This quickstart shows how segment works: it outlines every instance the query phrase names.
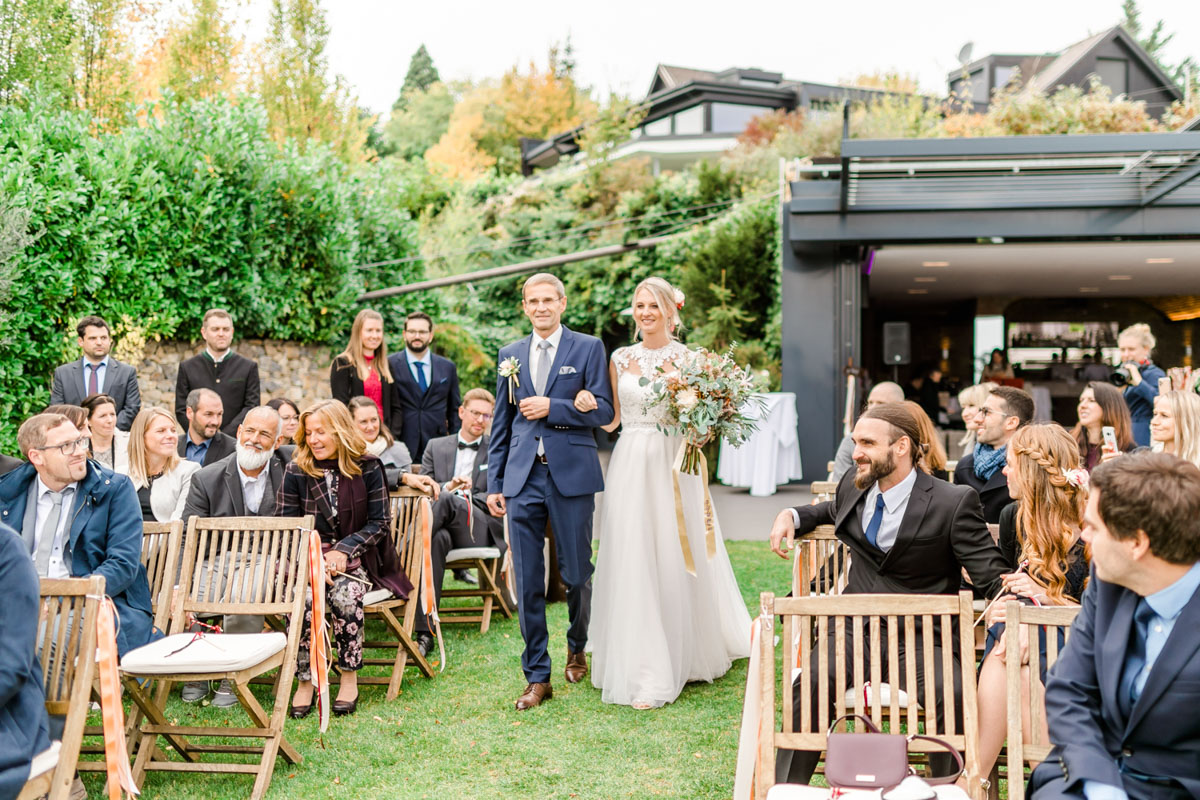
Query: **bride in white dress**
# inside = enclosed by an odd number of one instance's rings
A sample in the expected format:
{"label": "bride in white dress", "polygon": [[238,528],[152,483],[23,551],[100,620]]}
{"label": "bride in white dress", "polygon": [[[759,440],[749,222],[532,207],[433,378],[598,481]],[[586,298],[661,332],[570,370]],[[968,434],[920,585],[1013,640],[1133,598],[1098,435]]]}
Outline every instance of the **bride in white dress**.
{"label": "bride in white dress", "polygon": [[[674,701],[688,681],[712,681],[728,671],[733,659],[749,657],[751,619],[736,582],[718,526],[716,555],[710,562],[706,555],[701,476],[681,475],[681,492],[695,576],[685,570],[676,518],[671,468],[682,437],[665,435],[655,425],[665,420],[663,406],[649,406],[651,387],[641,385],[640,377],[656,378],[660,366],[670,372],[689,351],[672,335],[679,323],[676,291],[662,278],[647,278],[634,292],[633,313],[642,341],[614,351],[609,368],[617,414],[609,428],[624,424],[609,463],[601,514],[590,631],[593,685],[602,690],[602,701],[651,709]],[[576,398],[582,410],[590,398]]]}

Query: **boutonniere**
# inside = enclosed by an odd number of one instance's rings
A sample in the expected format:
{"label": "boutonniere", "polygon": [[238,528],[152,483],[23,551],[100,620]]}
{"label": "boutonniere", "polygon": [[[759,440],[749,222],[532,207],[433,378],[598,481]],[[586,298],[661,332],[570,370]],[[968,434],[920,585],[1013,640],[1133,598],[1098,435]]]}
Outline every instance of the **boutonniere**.
{"label": "boutonniere", "polygon": [[520,361],[515,357],[509,357],[500,363],[499,368],[499,375],[504,378],[508,378],[508,395],[510,403],[515,404],[515,388],[519,387],[519,379]]}

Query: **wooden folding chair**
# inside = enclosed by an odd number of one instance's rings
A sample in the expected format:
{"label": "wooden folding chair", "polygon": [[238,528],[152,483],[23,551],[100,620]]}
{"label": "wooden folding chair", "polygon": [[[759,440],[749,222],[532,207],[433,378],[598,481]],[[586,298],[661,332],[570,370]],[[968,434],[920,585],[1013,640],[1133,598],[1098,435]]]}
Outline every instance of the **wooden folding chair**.
{"label": "wooden folding chair", "polygon": [[[1055,664],[1062,649],[1058,640],[1061,633],[1064,646],[1079,610],[1078,606],[1032,607],[1013,600],[1006,604],[1005,631],[1020,632],[1022,639],[1027,637],[1029,660],[1024,666],[1019,658],[1006,658],[1007,726],[1007,757],[1008,799],[1025,800],[1025,765],[1035,766],[1046,758],[1051,748],[1046,732],[1045,690],[1040,677],[1040,638],[1044,634],[1047,671]],[[1030,734],[1027,738],[1024,733],[1027,721]],[[1014,652],[1015,648],[1006,645],[1006,652]]]}
{"label": "wooden folding chair", "polygon": [[42,679],[48,714],[66,717],[58,758],[48,791],[51,800],[64,800],[69,796],[74,779],[91,699],[91,690],[96,671],[96,618],[101,600],[105,593],[105,580],[101,575],[86,578],[64,579],[41,578],[40,583],[41,603],[39,625],[38,656],[42,669]]}
{"label": "wooden folding chair", "polygon": [[32,761],[30,769],[30,776],[18,794],[16,800],[37,800],[49,794],[61,749],[61,742],[52,742],[51,747],[35,756]]}
{"label": "wooden folding chair", "polygon": [[794,551],[792,590],[793,596],[821,595],[840,595],[846,586],[851,558],[851,550],[837,538],[834,525],[821,525],[810,532],[794,537],[791,544]]}
{"label": "wooden folding chair", "polygon": [[836,481],[814,481],[810,486],[810,492],[813,496],[813,502],[816,503],[832,500],[838,485]]}
{"label": "wooden folding chair", "polygon": [[363,599],[365,617],[383,620],[389,639],[364,641],[364,649],[393,649],[397,652],[393,658],[363,658],[363,665],[389,667],[388,675],[367,675],[359,671],[358,684],[387,685],[386,700],[392,700],[398,696],[406,667],[415,666],[425,677],[432,677],[434,672],[412,637],[415,625],[424,567],[423,532],[425,523],[422,500],[429,497],[418,489],[402,486],[390,493],[391,523],[390,534],[402,567],[414,587],[408,599],[397,598],[388,589],[377,589],[367,592]]}
{"label": "wooden folding chair", "polygon": [[[312,515],[300,518],[191,518],[185,539],[180,586],[170,612],[171,635],[126,654],[121,663],[124,687],[144,715],[133,773],[139,787],[147,770],[255,774],[251,798],[261,798],[269,786],[278,754],[290,763],[299,763],[303,757],[286,741],[283,733],[305,609],[308,566],[308,532],[313,526]],[[228,680],[254,726],[250,727],[173,725],[165,716],[165,703],[173,682]],[[288,618],[287,632],[248,634],[196,634],[185,632],[188,615],[253,614]],[[276,669],[274,704],[268,715],[248,688],[252,678]],[[262,745],[197,744],[194,740],[216,737],[262,739]],[[257,755],[257,763],[204,760],[208,755]],[[156,745],[160,735],[184,760],[172,762]],[[159,681],[152,694],[138,683],[147,679]]]}
{"label": "wooden folding chair", "polygon": [[[765,627],[761,637],[762,700],[756,796],[765,798],[775,780],[776,748],[823,752],[830,723],[845,713],[858,713],[893,733],[920,731],[943,740],[965,754],[966,774],[975,791],[971,796],[981,799],[977,761],[977,714],[971,598],[966,591],[957,596],[860,594],[779,598],[763,592],[760,603]],[[778,634],[786,654],[799,650],[799,675],[794,679],[791,669],[776,673],[774,620],[783,619]],[[958,653],[962,670],[962,725],[955,721],[953,654]],[[935,638],[941,643],[943,679],[939,686],[935,679]],[[941,753],[941,749],[918,741],[910,742],[909,752]],[[944,721],[933,712],[938,696],[944,697]],[[777,698],[781,698],[782,729],[775,730]],[[922,694],[917,685],[918,661],[926,678]],[[792,714],[797,706],[800,711],[798,728]],[[813,708],[813,686],[817,687],[817,708]],[[869,661],[864,658],[864,646],[870,647]],[[833,674],[833,694],[830,698],[830,670]],[[886,653],[881,643],[886,634]],[[901,641],[904,654],[901,668]]]}
{"label": "wooden folding chair", "polygon": [[499,579],[501,552],[499,548],[487,546],[453,549],[447,555],[445,570],[450,571],[464,569],[475,569],[479,585],[470,589],[443,589],[441,598],[476,597],[482,601],[478,604],[463,606],[439,606],[439,614],[442,624],[479,624],[481,634],[489,630],[493,609],[499,610],[507,619],[513,617],[513,611],[505,600],[503,585]]}

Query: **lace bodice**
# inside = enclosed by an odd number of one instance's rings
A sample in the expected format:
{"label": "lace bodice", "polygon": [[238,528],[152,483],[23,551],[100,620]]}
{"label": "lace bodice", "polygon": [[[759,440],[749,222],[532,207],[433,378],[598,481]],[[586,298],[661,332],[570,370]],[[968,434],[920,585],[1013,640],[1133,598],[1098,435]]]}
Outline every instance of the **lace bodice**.
{"label": "lace bodice", "polygon": [[[666,408],[662,405],[654,406],[650,404],[652,388],[649,384],[643,386],[640,379],[644,375],[652,380],[660,375],[658,368],[674,362],[687,353],[687,348],[679,342],[672,342],[662,348],[648,349],[640,342],[631,346],[620,348],[613,353],[612,358],[618,373],[617,391],[621,408],[621,422],[624,430],[656,430],[658,424],[667,422]],[[635,364],[637,369],[631,373],[630,367]]]}

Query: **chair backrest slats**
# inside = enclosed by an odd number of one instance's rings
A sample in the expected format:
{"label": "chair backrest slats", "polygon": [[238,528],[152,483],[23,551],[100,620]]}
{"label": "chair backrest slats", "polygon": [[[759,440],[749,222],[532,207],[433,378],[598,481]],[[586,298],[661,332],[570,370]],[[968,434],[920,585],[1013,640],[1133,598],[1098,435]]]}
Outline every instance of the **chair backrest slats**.
{"label": "chair backrest slats", "polygon": [[391,511],[391,534],[401,566],[407,576],[416,584],[423,565],[423,511],[424,505],[421,501],[429,496],[418,490],[403,486],[390,493]]}
{"label": "chair backrest slats", "polygon": [[154,626],[164,632],[169,628],[171,590],[175,582],[182,545],[183,523],[179,520],[165,523],[155,522],[143,522],[143,538],[141,561],[147,572]]}

